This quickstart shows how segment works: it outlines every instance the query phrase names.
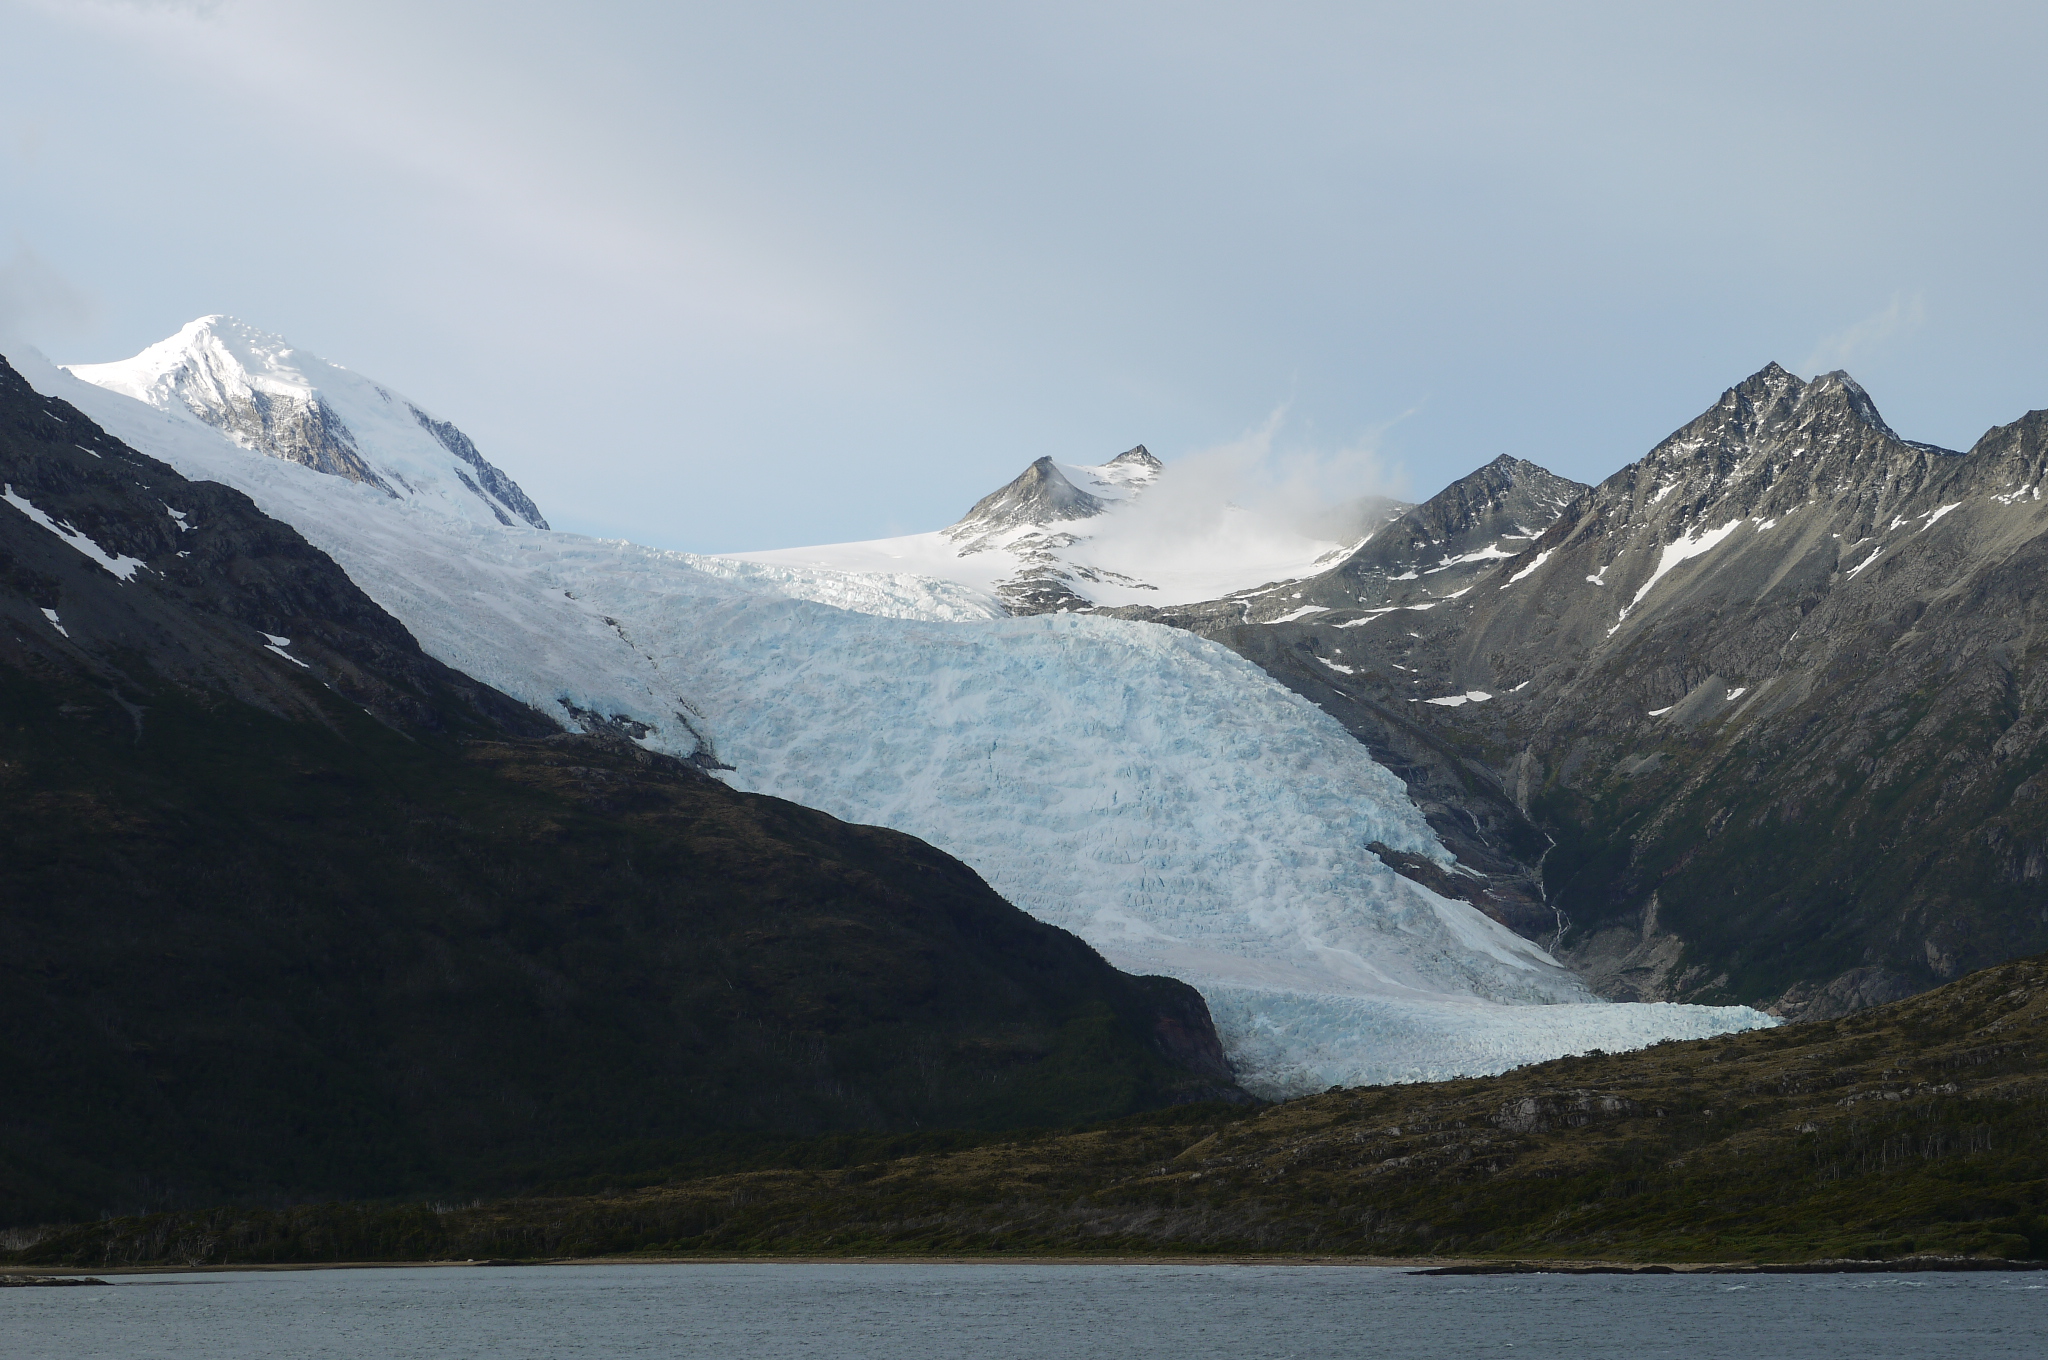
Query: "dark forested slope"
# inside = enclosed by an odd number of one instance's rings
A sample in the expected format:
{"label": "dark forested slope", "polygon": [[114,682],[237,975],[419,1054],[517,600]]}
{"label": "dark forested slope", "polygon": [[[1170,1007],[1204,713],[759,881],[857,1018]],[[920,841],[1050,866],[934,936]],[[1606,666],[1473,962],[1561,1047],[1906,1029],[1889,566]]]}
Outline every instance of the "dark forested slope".
{"label": "dark forested slope", "polygon": [[519,1199],[473,1206],[319,1207],[281,1213],[214,1211],[49,1229],[14,1260],[91,1267],[152,1263],[577,1256],[610,1253],[1284,1253],[1749,1262],[2048,1259],[2048,958],[1991,968],[1921,996],[1846,1018],[1539,1064],[1497,1077],[1329,1092],[1257,1111],[1213,1105],[1135,1116],[1100,1128],[848,1165],[785,1156],[754,1170],[596,1196]]}

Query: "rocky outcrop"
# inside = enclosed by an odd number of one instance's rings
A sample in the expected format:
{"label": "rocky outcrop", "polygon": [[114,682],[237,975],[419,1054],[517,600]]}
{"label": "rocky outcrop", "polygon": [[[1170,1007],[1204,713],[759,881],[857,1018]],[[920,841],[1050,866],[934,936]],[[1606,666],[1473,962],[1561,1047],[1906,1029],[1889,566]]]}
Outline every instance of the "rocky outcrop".
{"label": "rocky outcrop", "polygon": [[192,412],[246,447],[326,473],[377,487],[389,494],[397,494],[365,461],[349,429],[324,402],[262,392],[221,392],[215,402],[191,402]]}
{"label": "rocky outcrop", "polygon": [[501,523],[512,523],[503,512],[507,509],[531,527],[546,531],[550,527],[530,498],[508,475],[484,458],[469,437],[450,422],[437,420],[408,402],[407,408],[419,424],[449,451],[472,468],[481,487],[465,479],[465,484],[490,506]]}

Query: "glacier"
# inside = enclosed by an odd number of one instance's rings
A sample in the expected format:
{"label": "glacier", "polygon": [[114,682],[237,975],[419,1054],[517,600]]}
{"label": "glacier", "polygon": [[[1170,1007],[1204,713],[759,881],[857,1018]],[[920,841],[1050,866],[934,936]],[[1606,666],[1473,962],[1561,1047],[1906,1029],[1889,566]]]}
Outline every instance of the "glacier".
{"label": "glacier", "polygon": [[651,748],[720,765],[732,785],[912,833],[963,860],[1024,911],[1081,935],[1121,968],[1180,976],[1203,991],[1243,1085],[1269,1098],[1346,1085],[1488,1073],[1593,1047],[1614,1050],[1776,1023],[1750,1008],[1601,1003],[1544,951],[1473,910],[1394,873],[1365,848],[1373,840],[1453,865],[1398,780],[1332,719],[1230,651],[1177,629],[1074,614],[1005,618],[978,589],[905,571],[860,572],[699,556],[503,523],[453,496],[406,495],[242,446],[165,395],[109,390],[24,355],[16,365],[41,392],[71,402],[117,437],[192,476],[233,485],[330,555],[437,658],[550,713],[568,729],[612,722]]}

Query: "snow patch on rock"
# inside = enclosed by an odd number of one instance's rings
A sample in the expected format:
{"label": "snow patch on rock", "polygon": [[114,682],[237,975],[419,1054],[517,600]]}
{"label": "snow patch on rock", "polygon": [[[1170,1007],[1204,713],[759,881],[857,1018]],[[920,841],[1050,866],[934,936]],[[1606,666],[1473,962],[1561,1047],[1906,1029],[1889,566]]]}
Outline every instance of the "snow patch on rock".
{"label": "snow patch on rock", "polygon": [[0,490],[0,498],[83,555],[87,557],[124,582],[132,580],[136,570],[147,565],[140,559],[108,552],[92,539],[66,522],[56,521],[25,498],[17,494],[10,483]]}

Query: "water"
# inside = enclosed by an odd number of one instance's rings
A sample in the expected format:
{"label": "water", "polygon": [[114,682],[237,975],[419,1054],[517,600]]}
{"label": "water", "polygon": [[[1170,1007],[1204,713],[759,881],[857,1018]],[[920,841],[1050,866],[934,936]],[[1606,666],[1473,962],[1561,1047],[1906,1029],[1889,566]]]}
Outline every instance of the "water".
{"label": "water", "polygon": [[2048,1352],[2048,1274],[1829,1276],[1415,1277],[1398,1270],[1355,1267],[846,1264],[417,1268],[113,1277],[114,1288],[0,1290],[0,1355],[12,1360],[316,1358],[716,1357],[720,1360],[1087,1358],[1463,1357],[1794,1360],[1810,1357],[2036,1357]]}

